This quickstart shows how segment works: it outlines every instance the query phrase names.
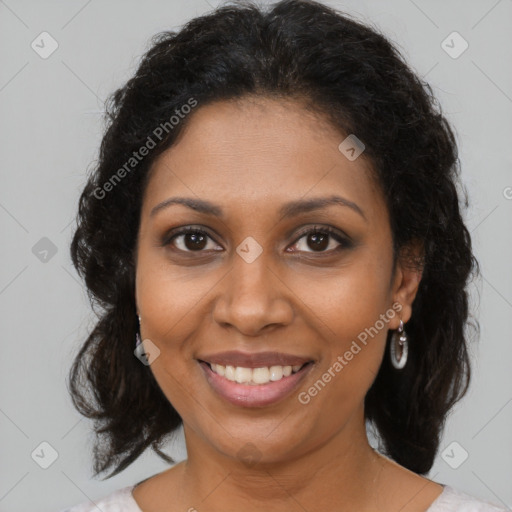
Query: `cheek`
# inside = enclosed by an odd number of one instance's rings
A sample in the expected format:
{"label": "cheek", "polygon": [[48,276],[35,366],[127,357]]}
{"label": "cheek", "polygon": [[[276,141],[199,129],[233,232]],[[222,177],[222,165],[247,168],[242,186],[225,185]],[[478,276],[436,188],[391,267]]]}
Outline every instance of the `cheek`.
{"label": "cheek", "polygon": [[151,340],[160,350],[158,358],[151,364],[150,369],[166,397],[182,417],[186,417],[194,411],[192,398],[198,395],[195,385],[202,379],[201,370],[193,356],[197,340],[208,338],[208,331],[202,336],[198,331],[202,326],[201,319],[207,318],[207,295],[219,279],[218,275],[213,271],[205,278],[204,270],[200,275],[189,268],[185,270],[169,264],[159,251],[141,246],[138,256],[136,279],[136,298],[141,318],[142,338]]}
{"label": "cheek", "polygon": [[294,290],[306,289],[308,294],[302,293],[300,297],[306,306],[304,316],[308,310],[314,313],[308,315],[311,330],[322,334],[327,343],[322,346],[322,359],[314,386],[303,390],[303,403],[316,401],[320,408],[333,408],[337,417],[347,415],[359,401],[361,402],[376,376],[383,358],[390,321],[398,314],[390,305],[388,280],[390,276],[391,258],[385,261],[372,257],[365,257],[362,253],[335,274],[313,280],[303,274],[296,282]]}
{"label": "cheek", "polygon": [[323,411],[331,411],[329,418],[319,429],[335,430],[350,417],[363,402],[366,395],[377,375],[383,358],[390,321],[396,313],[392,309],[384,310],[379,307],[380,301],[375,300],[371,303],[371,295],[365,298],[360,296],[351,306],[344,309],[342,301],[329,312],[324,303],[323,320],[328,323],[331,334],[328,342],[323,345],[322,358],[314,380],[300,390],[299,402],[313,412],[312,417],[324,417]]}
{"label": "cheek", "polygon": [[186,332],[190,331],[190,325],[197,321],[197,316],[200,311],[207,293],[216,283],[213,274],[206,278],[190,269],[181,269],[169,263],[160,251],[141,248],[138,257],[136,280],[136,299],[142,321],[143,335],[152,339],[158,344],[171,349],[176,346],[171,341],[182,339]]}
{"label": "cheek", "polygon": [[[389,284],[391,260],[379,260],[371,255],[370,251],[360,251],[346,259],[343,265],[336,269],[321,273],[315,271],[295,272],[289,279],[288,285],[299,299],[296,303],[305,305],[302,318],[308,319],[311,328],[320,332],[334,345],[339,344],[341,351],[346,344],[360,335],[363,339],[365,330],[372,327],[390,307],[390,291]],[[378,322],[377,331],[386,331],[389,323]],[[392,309],[389,314],[395,314]]]}
{"label": "cheek", "polygon": [[200,369],[192,354],[193,347],[188,336],[194,330],[193,326],[197,319],[197,305],[199,298],[194,290],[194,281],[185,286],[180,286],[179,281],[175,276],[170,278],[167,271],[151,265],[146,266],[142,260],[137,275],[137,298],[141,316],[142,335],[144,339],[150,339],[158,348],[160,352],[149,368],[167,399],[182,418],[186,418],[190,422],[195,416],[197,405],[193,399],[198,393],[195,387],[200,375],[197,373]]}

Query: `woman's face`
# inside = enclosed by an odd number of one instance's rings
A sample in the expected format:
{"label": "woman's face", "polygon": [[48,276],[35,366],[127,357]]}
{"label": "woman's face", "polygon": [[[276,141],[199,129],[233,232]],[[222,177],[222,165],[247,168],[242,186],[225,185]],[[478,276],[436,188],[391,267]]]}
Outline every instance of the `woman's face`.
{"label": "woman's face", "polygon": [[[137,253],[136,298],[144,344],[151,357],[158,353],[150,367],[163,392],[183,419],[188,443],[193,438],[202,448],[231,457],[274,462],[303,454],[341,436],[352,438],[363,429],[363,400],[382,362],[387,331],[398,327],[400,316],[407,322],[419,277],[408,274],[399,266],[392,281],[392,242],[388,213],[381,194],[371,179],[367,160],[337,148],[346,137],[296,102],[246,98],[235,102],[220,102],[197,108],[177,143],[155,161],[143,201]],[[196,234],[176,234],[185,228],[195,228]]]}

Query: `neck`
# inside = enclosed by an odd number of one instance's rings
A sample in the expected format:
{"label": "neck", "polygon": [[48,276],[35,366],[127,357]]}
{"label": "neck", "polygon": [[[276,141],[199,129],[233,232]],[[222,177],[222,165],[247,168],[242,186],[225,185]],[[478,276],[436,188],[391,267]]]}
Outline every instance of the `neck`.
{"label": "neck", "polygon": [[264,509],[268,512],[295,509],[318,510],[324,507],[339,510],[358,510],[375,509],[374,495],[383,466],[383,460],[368,444],[362,408],[340,431],[335,433],[323,442],[306,450],[301,446],[294,447],[292,455],[279,460],[268,461],[263,453],[260,460],[255,463],[221,453],[185,426],[188,460],[184,463],[182,485],[183,496],[195,496],[194,507],[215,510],[238,509],[247,511]]}

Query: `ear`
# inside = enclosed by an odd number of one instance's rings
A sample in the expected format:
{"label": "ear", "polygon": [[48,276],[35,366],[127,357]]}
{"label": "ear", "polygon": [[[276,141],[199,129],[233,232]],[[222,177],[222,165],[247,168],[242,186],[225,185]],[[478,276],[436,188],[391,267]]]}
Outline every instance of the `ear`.
{"label": "ear", "polygon": [[[392,287],[392,291],[393,303],[397,302],[401,304],[402,308],[400,312],[404,325],[412,317],[412,305],[417,293],[422,276],[424,267],[424,250],[422,242],[416,240],[411,242],[401,250],[397,260],[397,265]],[[397,329],[400,321],[400,315],[396,315],[390,322],[390,329]]]}

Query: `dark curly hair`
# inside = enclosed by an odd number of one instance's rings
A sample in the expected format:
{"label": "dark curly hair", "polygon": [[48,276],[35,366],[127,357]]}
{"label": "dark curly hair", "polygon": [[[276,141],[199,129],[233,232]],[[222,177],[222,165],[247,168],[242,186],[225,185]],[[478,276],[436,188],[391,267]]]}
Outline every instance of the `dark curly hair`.
{"label": "dark curly hair", "polygon": [[[473,257],[470,235],[462,219],[459,192],[464,191],[464,207],[468,207],[467,193],[460,183],[460,169],[455,138],[429,85],[415,75],[397,49],[376,28],[371,28],[315,1],[285,0],[265,8],[250,2],[233,2],[189,22],[178,32],[166,31],[154,37],[134,76],[107,100],[105,129],[98,161],[80,197],[76,230],[70,247],[73,263],[86,284],[93,308],[97,311],[98,321],[73,362],[67,384],[77,411],[94,421],[96,436],[94,452],[94,475],[115,468],[106,478],[116,475],[138,458],[149,446],[169,463],[175,462],[161,450],[163,442],[181,425],[181,418],[160,389],[149,368],[132,355],[137,325],[134,290],[135,254],[142,198],[153,161],[174,143],[193,113],[171,128],[168,120],[193,98],[199,105],[251,95],[303,99],[309,108],[325,116],[344,134],[355,133],[366,145],[365,155],[388,206],[395,258],[424,270],[407,329],[411,345],[407,368],[397,373],[386,357],[365,399],[365,417],[378,433],[383,453],[419,475],[428,472],[434,461],[447,413],[466,392],[471,378],[465,327],[471,326],[478,334],[480,325],[468,313],[468,286],[471,273],[479,274],[478,261]],[[165,124],[154,148],[127,173],[126,162]],[[411,258],[404,251],[413,240],[422,242],[425,254],[420,260]]]}

